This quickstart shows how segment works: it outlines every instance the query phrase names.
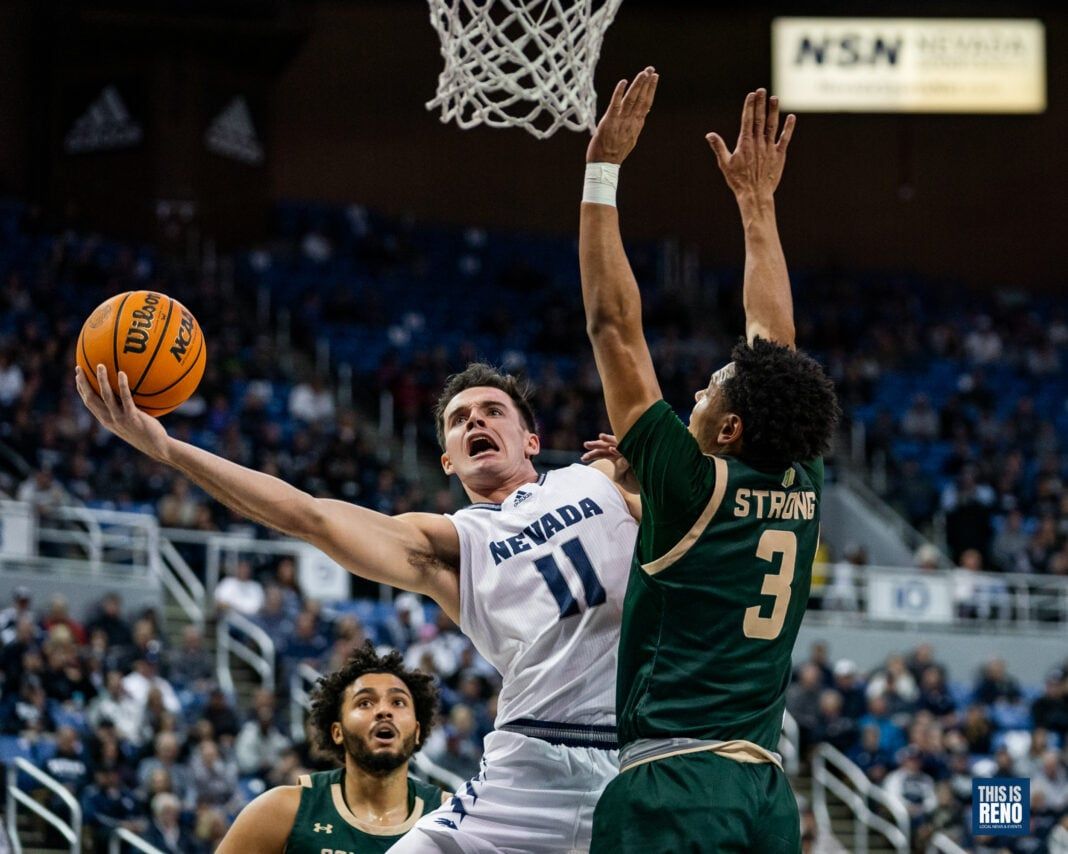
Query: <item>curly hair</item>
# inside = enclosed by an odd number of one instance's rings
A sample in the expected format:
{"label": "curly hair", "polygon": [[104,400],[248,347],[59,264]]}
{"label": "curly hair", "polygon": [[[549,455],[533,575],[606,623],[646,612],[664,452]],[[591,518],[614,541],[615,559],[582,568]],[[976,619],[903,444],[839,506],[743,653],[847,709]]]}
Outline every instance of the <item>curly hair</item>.
{"label": "curly hair", "polygon": [[744,428],[740,458],[757,468],[784,468],[795,462],[812,459],[826,452],[841,414],[833,384],[817,361],[805,353],[756,337],[750,345],[743,339],[732,349],[735,373],[723,382],[722,390],[730,409],[740,417]]}
{"label": "curly hair", "polygon": [[312,728],[313,745],[319,753],[332,758],[340,764],[344,763],[344,747],[334,742],[331,736],[332,725],[340,720],[342,704],[345,692],[358,678],[369,673],[392,674],[401,680],[412,694],[415,713],[421,736],[415,752],[425,743],[431,732],[439,701],[439,693],[432,676],[420,671],[405,669],[403,657],[396,649],[382,656],[377,654],[372,643],[368,641],[352,654],[341,668],[321,678],[312,694],[310,716]]}
{"label": "curly hair", "polygon": [[456,395],[469,388],[485,386],[498,389],[508,394],[519,411],[528,432],[537,433],[537,423],[531,401],[533,390],[529,383],[510,374],[504,373],[488,363],[476,362],[468,365],[464,371],[449,376],[434,408],[434,416],[438,441],[441,448],[445,450],[445,434],[444,413],[449,403]]}

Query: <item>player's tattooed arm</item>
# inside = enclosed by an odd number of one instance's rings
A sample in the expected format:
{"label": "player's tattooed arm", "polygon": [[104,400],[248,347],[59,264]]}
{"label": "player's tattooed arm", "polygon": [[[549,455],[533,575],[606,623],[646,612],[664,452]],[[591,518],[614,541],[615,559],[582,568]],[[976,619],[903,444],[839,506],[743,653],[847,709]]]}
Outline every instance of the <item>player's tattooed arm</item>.
{"label": "player's tattooed arm", "polygon": [[[622,243],[617,209],[614,205],[583,202],[581,207],[579,249],[582,290],[588,331],[603,386],[609,420],[614,434],[623,437],[631,426],[651,405],[662,397],[642,327],[640,293]],[[641,72],[628,88],[626,81],[620,81],[588,147],[587,163],[621,163],[634,147],[652,105],[658,80],[655,70],[650,67]]]}
{"label": "player's tattooed arm", "polygon": [[782,176],[788,147],[796,121],[794,114],[787,116],[779,133],[779,100],[773,96],[769,99],[763,88],[748,94],[744,104],[740,131],[735,149],[732,153],[718,133],[705,135],[728,185],[734,194],[742,217],[745,236],[746,256],[743,290],[747,339],[751,342],[756,336],[793,348],[795,339],[792,298],[788,273],[776,223],[774,195]]}

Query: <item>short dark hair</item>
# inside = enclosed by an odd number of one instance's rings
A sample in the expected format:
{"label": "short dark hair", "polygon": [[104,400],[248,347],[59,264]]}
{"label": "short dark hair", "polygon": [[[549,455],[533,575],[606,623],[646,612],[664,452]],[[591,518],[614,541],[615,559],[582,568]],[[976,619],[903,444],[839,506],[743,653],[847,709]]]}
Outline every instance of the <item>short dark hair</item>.
{"label": "short dark hair", "polygon": [[785,468],[791,464],[816,458],[827,451],[841,413],[833,384],[817,361],[803,352],[757,337],[749,344],[743,339],[732,349],[735,373],[723,382],[722,389],[730,409],[740,417],[744,428],[740,458],[757,468]]}
{"label": "short dark hair", "polygon": [[496,388],[508,394],[519,411],[529,432],[537,433],[537,423],[531,401],[533,390],[528,382],[510,374],[504,373],[492,365],[482,362],[475,362],[468,365],[466,369],[447,378],[446,383],[435,405],[434,414],[437,436],[441,449],[445,450],[445,434],[444,413],[449,403],[456,395],[469,388],[483,386]]}
{"label": "short dark hair", "polygon": [[439,702],[438,690],[431,675],[404,666],[403,656],[395,649],[380,657],[371,642],[367,642],[353,653],[341,668],[321,678],[312,694],[310,716],[314,746],[320,752],[343,764],[345,752],[343,745],[336,744],[331,737],[332,724],[340,720],[344,692],[361,676],[371,673],[393,674],[404,683],[412,695],[416,717],[420,730],[420,738],[415,753],[425,743],[432,729]]}

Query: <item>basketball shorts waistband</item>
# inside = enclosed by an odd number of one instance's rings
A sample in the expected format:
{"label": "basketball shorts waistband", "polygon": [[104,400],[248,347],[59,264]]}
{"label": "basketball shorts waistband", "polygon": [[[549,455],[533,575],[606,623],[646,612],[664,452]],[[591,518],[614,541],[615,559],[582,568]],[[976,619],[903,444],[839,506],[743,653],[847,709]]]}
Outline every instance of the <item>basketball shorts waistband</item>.
{"label": "basketball shorts waistband", "polygon": [[619,749],[616,726],[598,725],[582,725],[522,718],[514,720],[497,727],[499,731],[511,732],[538,739],[557,746],[611,750]]}
{"label": "basketball shorts waistband", "polygon": [[629,743],[622,748],[619,755],[621,773],[640,765],[674,756],[700,752],[712,752],[729,759],[742,763],[772,764],[782,770],[782,755],[745,740],[707,740],[691,738],[665,738],[663,739],[638,739]]}

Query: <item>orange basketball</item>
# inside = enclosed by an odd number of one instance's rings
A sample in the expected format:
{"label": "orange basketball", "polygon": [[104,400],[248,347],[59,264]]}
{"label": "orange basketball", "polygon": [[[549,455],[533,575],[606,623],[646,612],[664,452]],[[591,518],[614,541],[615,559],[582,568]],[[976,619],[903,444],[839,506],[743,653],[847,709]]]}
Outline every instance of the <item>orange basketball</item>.
{"label": "orange basketball", "polygon": [[176,300],[155,291],[132,291],[111,297],[93,311],[83,326],[77,343],[76,362],[83,370],[95,391],[99,392],[95,367],[101,363],[107,368],[109,383],[118,396],[118,373],[123,370],[127,375],[134,401],[139,409],[152,416],[161,416],[176,408],[192,395],[202,377],[206,362],[206,351],[203,333],[192,313]]}

